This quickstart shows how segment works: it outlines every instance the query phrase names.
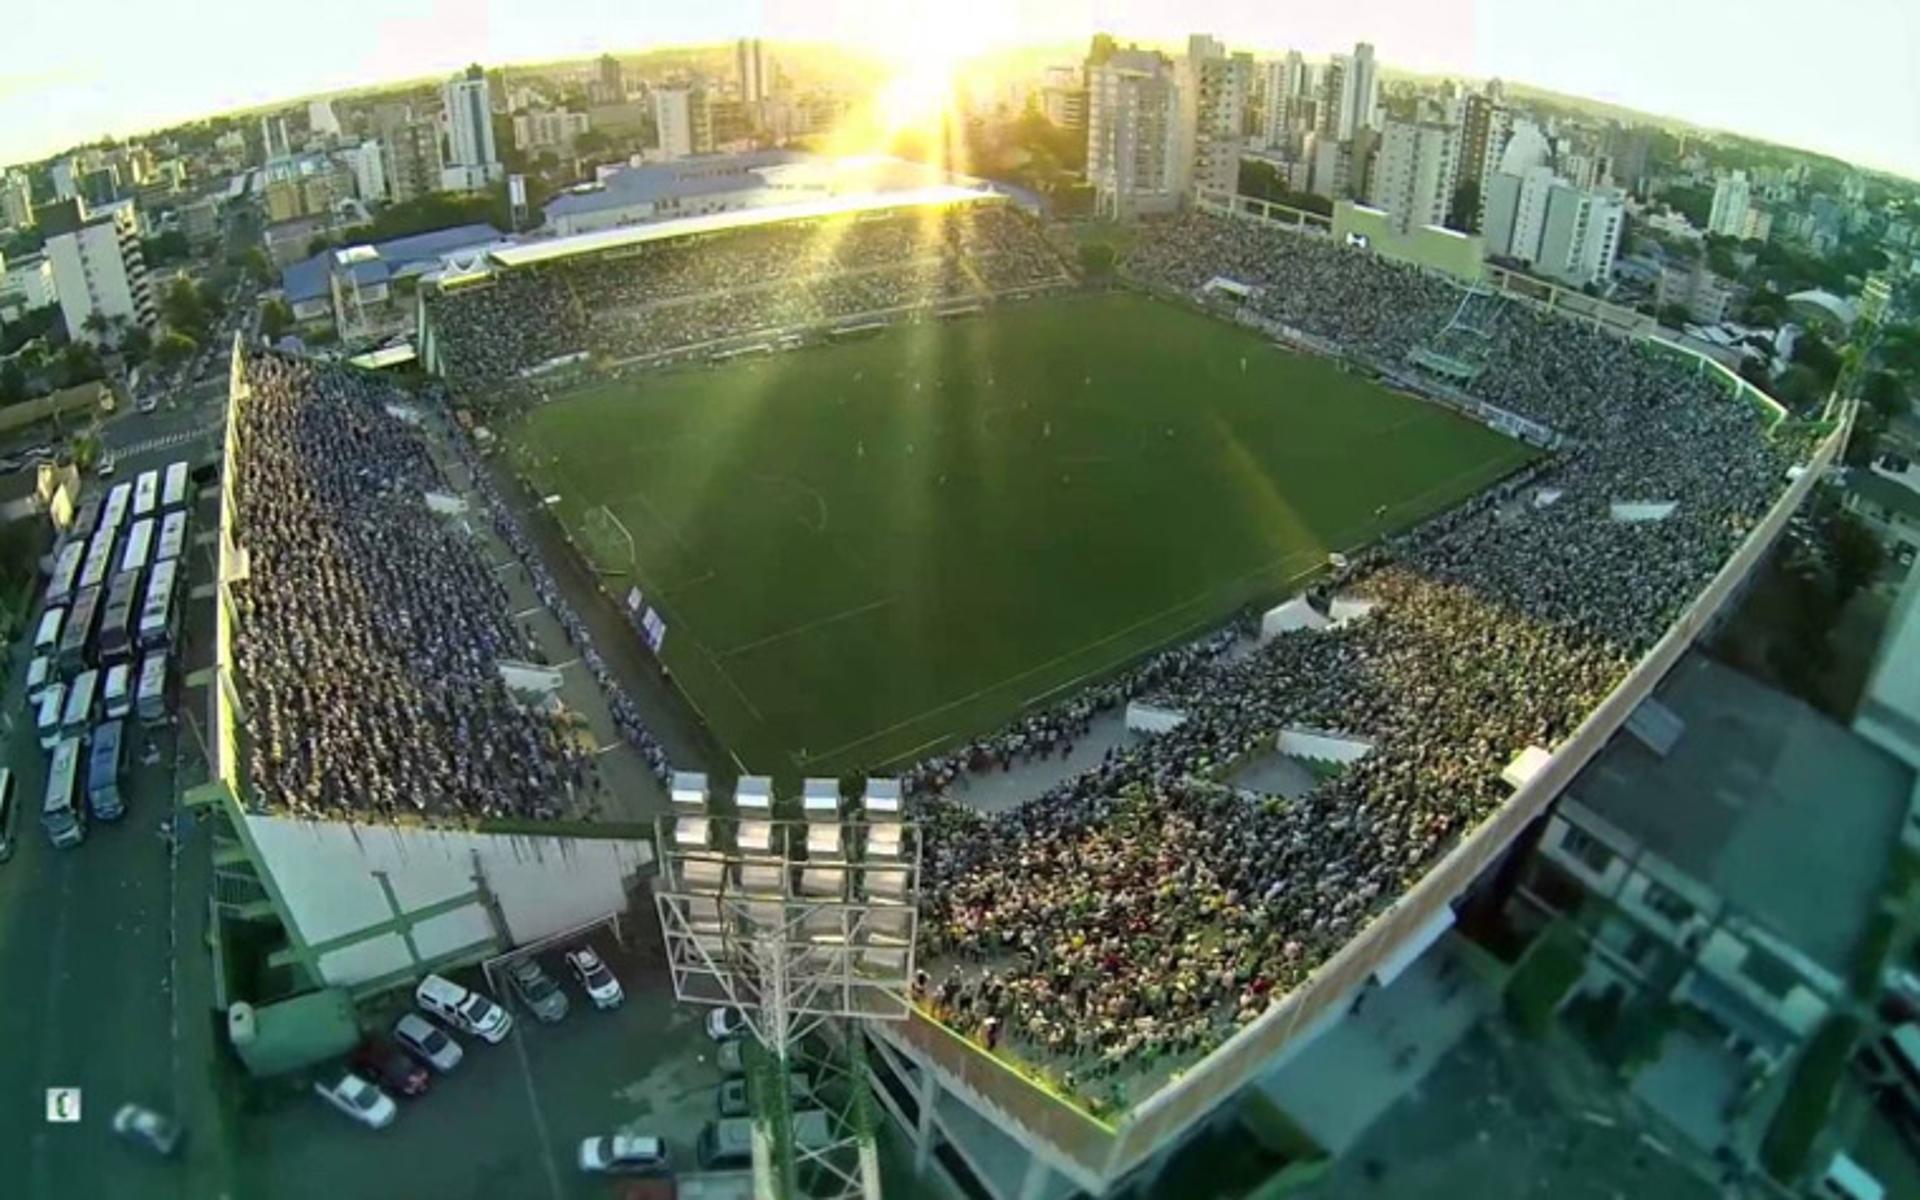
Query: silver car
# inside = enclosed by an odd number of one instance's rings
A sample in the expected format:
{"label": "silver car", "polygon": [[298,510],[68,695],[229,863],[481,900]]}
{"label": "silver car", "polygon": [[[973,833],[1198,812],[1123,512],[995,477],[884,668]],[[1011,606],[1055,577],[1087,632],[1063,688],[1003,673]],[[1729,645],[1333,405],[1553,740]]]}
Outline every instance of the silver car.
{"label": "silver car", "polygon": [[393,1037],[405,1050],[440,1073],[449,1072],[460,1063],[463,1057],[463,1049],[453,1037],[418,1014],[409,1012],[398,1019],[393,1029]]}
{"label": "silver car", "polygon": [[509,965],[506,972],[512,990],[534,1015],[544,1023],[554,1023],[564,1018],[570,1008],[567,997],[554,980],[544,972],[536,961],[530,957],[518,960]]}

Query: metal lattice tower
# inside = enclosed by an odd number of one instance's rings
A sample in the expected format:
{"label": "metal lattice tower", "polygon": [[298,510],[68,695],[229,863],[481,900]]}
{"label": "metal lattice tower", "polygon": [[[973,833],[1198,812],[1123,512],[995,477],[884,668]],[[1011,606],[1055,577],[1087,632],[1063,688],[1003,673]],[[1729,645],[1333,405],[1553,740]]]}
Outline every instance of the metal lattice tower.
{"label": "metal lattice tower", "polygon": [[[808,779],[800,797],[779,802],[780,817],[769,778],[741,777],[730,806],[715,803],[704,774],[677,773],[671,789],[674,813],[656,823],[661,870],[654,892],[676,996],[682,1002],[736,1007],[764,1055],[752,1055],[748,1076],[755,1123],[754,1154],[758,1193],[787,1200],[801,1196],[879,1198],[880,1192],[864,1073],[825,1062],[805,1044],[810,1034],[859,1060],[853,1019],[903,1020],[908,1016],[917,918],[921,848],[917,828],[903,821],[898,781],[872,780],[861,795],[843,799],[834,779]],[[829,1083],[848,1092],[843,1105],[821,1105],[828,1125],[825,1139],[798,1137],[786,1079],[800,1065],[824,1069],[833,1079],[816,1079],[815,1096]],[[802,1166],[812,1186],[801,1192]]]}

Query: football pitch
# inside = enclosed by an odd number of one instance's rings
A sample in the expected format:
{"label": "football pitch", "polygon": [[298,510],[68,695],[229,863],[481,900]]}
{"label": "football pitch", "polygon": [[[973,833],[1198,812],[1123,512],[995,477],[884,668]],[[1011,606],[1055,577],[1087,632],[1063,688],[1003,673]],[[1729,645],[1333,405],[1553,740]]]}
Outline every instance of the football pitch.
{"label": "football pitch", "polygon": [[1298,589],[1327,559],[1460,501],[1526,462],[1531,451],[1479,425],[1181,307],[1128,293],[1046,300],[956,321],[912,324],[848,343],[598,385],[543,406],[506,434],[516,466],[533,480],[617,595],[636,585],[667,621],[663,659],[720,739],[748,770],[785,776],[885,769],[978,733],[1211,625],[1252,601],[1273,601]]}

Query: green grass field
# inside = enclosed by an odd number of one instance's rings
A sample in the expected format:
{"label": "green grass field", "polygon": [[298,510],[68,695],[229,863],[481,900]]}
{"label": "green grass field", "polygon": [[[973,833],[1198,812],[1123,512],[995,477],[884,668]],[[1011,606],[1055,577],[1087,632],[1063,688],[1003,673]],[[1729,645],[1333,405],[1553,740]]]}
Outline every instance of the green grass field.
{"label": "green grass field", "polygon": [[882,768],[998,725],[1016,713],[1212,624],[1245,604],[1294,591],[1326,558],[1457,502],[1523,463],[1529,452],[1485,428],[1182,308],[1131,294],[1049,300],[964,320],[908,326],[855,342],[596,387],[544,406],[508,435],[515,456],[595,560],[635,581],[669,621],[664,658],[722,741],[750,770],[787,776]]}

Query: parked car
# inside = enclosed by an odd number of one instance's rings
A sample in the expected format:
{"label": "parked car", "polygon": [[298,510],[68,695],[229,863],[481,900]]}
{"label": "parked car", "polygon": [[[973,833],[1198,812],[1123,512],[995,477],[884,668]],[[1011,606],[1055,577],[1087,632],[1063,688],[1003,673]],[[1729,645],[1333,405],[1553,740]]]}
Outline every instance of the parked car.
{"label": "parked car", "polygon": [[665,1174],[670,1166],[665,1142],[657,1136],[617,1135],[585,1138],[580,1144],[578,1159],[580,1168],[586,1172],[633,1174]]}
{"label": "parked car", "polygon": [[415,1001],[422,1010],[455,1028],[475,1035],[490,1043],[496,1044],[504,1040],[512,1028],[512,1018],[505,1010],[488,998],[437,975],[429,975],[416,986]]}
{"label": "parked car", "polygon": [[393,1100],[372,1083],[351,1072],[347,1072],[331,1085],[317,1082],[313,1085],[316,1092],[331,1105],[354,1120],[372,1129],[382,1129],[392,1124],[397,1114],[397,1107]]}
{"label": "parked car", "polygon": [[99,459],[96,466],[96,474],[100,477],[104,478],[113,476],[117,470],[117,461],[112,455],[106,455]]}
{"label": "parked car", "polygon": [[509,984],[520,999],[541,1021],[548,1023],[558,1022],[567,1014],[569,1005],[566,995],[532,957],[526,957],[513,962],[505,969]]}
{"label": "parked car", "polygon": [[[741,1076],[723,1080],[717,1098],[719,1115],[724,1118],[746,1116],[751,1112],[747,1080]],[[789,1091],[792,1109],[804,1109],[812,1098],[812,1081],[807,1074],[799,1072],[789,1074]]]}
{"label": "parked car", "polygon": [[408,1013],[399,1018],[393,1029],[393,1040],[417,1058],[441,1073],[449,1072],[460,1063],[464,1050],[452,1036],[415,1013]]}
{"label": "parked car", "polygon": [[742,1039],[731,1039],[719,1044],[717,1051],[717,1065],[724,1075],[735,1076],[745,1074]]}
{"label": "parked car", "polygon": [[144,415],[154,413],[159,408],[159,399],[155,396],[147,396],[140,399],[136,406],[137,412]]}
{"label": "parked car", "polygon": [[609,1009],[619,1006],[623,1000],[623,989],[618,981],[593,949],[583,947],[566,952],[565,959],[581,986],[598,1009]]}
{"label": "parked car", "polygon": [[171,1157],[179,1146],[183,1132],[178,1124],[166,1116],[138,1104],[129,1103],[121,1106],[112,1117],[112,1129],[118,1135],[162,1157]]}
{"label": "parked car", "polygon": [[737,1009],[729,1007],[716,1007],[709,1011],[705,1021],[706,1034],[715,1042],[723,1042],[740,1036],[746,1032],[746,1024],[744,1018]]}
{"label": "parked car", "polygon": [[357,1072],[373,1080],[383,1088],[403,1096],[417,1096],[425,1093],[430,1083],[429,1071],[393,1043],[376,1035],[367,1039],[357,1047],[350,1060],[350,1066]]}

